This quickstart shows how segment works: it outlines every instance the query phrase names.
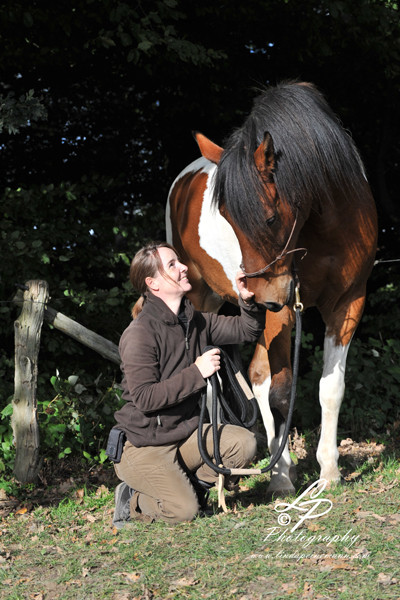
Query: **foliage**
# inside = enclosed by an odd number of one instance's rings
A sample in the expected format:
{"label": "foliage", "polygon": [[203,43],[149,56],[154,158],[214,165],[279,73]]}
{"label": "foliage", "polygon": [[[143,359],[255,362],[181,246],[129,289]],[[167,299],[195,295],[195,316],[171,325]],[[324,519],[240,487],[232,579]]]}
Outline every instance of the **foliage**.
{"label": "foliage", "polygon": [[0,475],[11,469],[13,462],[15,453],[13,443],[13,437],[10,420],[12,413],[12,404],[10,403],[4,407],[0,413],[0,446],[1,450],[0,457]]}
{"label": "foliage", "polygon": [[[51,399],[38,400],[37,415],[39,425],[40,453],[42,459],[61,459],[69,456],[93,463],[103,463],[106,459],[105,449],[109,432],[115,423],[113,414],[122,404],[120,386],[114,382],[107,382],[101,374],[93,381],[89,381],[87,375],[72,375],[63,380],[58,372],[51,379],[51,385],[55,394]],[[13,444],[11,425],[12,404],[10,401],[0,413],[0,473],[9,474],[12,469],[15,451]]]}
{"label": "foliage", "polygon": [[68,454],[80,455],[90,461],[96,461],[102,463],[106,460],[105,447],[109,431],[115,423],[114,412],[121,406],[121,389],[114,383],[104,389],[101,383],[101,375],[93,383],[84,385],[79,381],[79,377],[74,375],[63,381],[58,375],[51,377],[51,383],[57,395],[51,400],[39,403],[38,412],[38,417],[41,434],[41,448],[45,456],[50,457],[56,453],[57,458],[63,458]]}
{"label": "foliage", "polygon": [[[339,420],[339,435],[349,435],[355,439],[383,435],[389,426],[400,418],[400,410],[398,406],[398,392],[400,381],[400,341],[396,339],[390,339],[383,341],[371,338],[364,342],[357,338],[352,343],[348,356],[346,372],[346,385],[345,398],[341,408]],[[318,347],[308,358],[309,370],[304,373],[299,382],[298,391],[298,405],[296,423],[301,423],[301,428],[306,429],[318,427],[320,420],[320,413],[318,396],[319,382],[322,371],[322,350]]]}
{"label": "foliage", "polygon": [[[398,393],[400,381],[400,311],[399,307],[400,295],[400,286],[393,283],[388,283],[369,296],[367,311],[350,347],[347,361],[345,398],[341,410],[339,420],[339,432],[355,437],[369,437],[384,434],[389,426],[400,418],[400,409],[398,403]],[[298,386],[298,406],[297,417],[304,428],[318,427],[320,420],[320,414],[318,397],[319,381],[322,372],[323,352],[319,346],[314,346],[313,333],[303,334],[302,350],[306,355],[306,361]],[[386,317],[391,314],[390,320]]]}
{"label": "foliage", "polygon": [[[340,0],[252,0],[246,3],[184,2],[180,0],[149,0],[145,3],[114,0],[79,0],[73,3],[2,3],[0,9],[2,24],[0,95],[2,130],[0,157],[4,186],[0,189],[0,253],[3,258],[0,282],[0,328],[3,337],[0,352],[0,412],[8,403],[13,390],[13,322],[18,312],[12,301],[17,286],[31,279],[45,279],[49,284],[52,307],[116,343],[130,319],[130,305],[135,299],[127,283],[128,263],[137,249],[148,240],[165,238],[164,207],[169,188],[180,169],[199,154],[190,132],[196,128],[221,144],[234,127],[239,126],[249,111],[257,87],[292,77],[312,81],[318,85],[359,145],[378,204],[381,225],[380,256],[392,258],[397,249],[399,209],[395,200],[399,184],[400,144],[398,112],[400,37],[398,3],[380,0]],[[45,324],[42,331],[39,365],[38,397],[44,402],[54,397],[50,379],[58,368],[62,382],[68,380],[68,373],[83,373],[92,382],[100,371],[111,381],[120,376],[112,365]],[[371,349],[378,351],[389,388],[393,377],[387,369],[396,352],[387,342],[396,336],[373,332],[393,329],[397,313],[369,304],[363,326],[361,361],[369,361]],[[315,393],[314,359],[310,357],[311,375],[302,374],[306,404]],[[397,281],[393,270],[384,282],[374,283],[376,289]],[[383,345],[368,347],[368,337]],[[353,425],[361,428],[359,415]],[[360,387],[354,397],[363,395]],[[370,390],[383,391],[371,385]]]}
{"label": "foliage", "polygon": [[47,112],[40,99],[34,97],[34,90],[32,89],[16,100],[13,92],[9,92],[6,97],[0,95],[0,134],[4,129],[10,134],[18,133],[21,127],[29,125],[31,121],[47,118]]}

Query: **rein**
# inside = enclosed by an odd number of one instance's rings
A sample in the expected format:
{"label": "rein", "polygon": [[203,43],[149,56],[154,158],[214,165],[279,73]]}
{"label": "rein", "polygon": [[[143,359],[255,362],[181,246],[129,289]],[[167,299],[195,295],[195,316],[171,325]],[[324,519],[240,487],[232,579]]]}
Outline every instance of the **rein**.
{"label": "rein", "polygon": [[[203,392],[201,399],[201,407],[198,431],[198,445],[201,457],[207,465],[219,474],[219,505],[226,511],[226,507],[223,495],[223,486],[224,476],[261,474],[271,471],[281,457],[288,438],[295,404],[301,342],[302,318],[301,314],[303,307],[299,299],[298,289],[296,289],[296,301],[294,306],[296,318],[296,327],[291,386],[289,409],[281,442],[277,451],[271,458],[269,465],[261,469],[257,468],[235,468],[229,469],[222,464],[219,448],[218,437],[218,425],[217,421],[218,411],[218,399],[223,403],[227,403],[220,392],[218,379],[216,372],[209,378],[212,388],[212,421],[214,452],[214,463],[207,453],[204,444],[202,432],[205,419],[207,392]],[[226,371],[230,381],[241,379],[232,370],[233,363],[221,348],[221,365]],[[242,380],[240,384],[242,400],[244,395],[253,406],[256,401],[244,378],[239,372]],[[249,423],[240,422],[239,425],[250,428],[258,416],[256,411]],[[232,388],[235,395],[239,388],[236,383]],[[247,385],[243,388],[243,382]],[[208,346],[205,351],[212,347]]]}
{"label": "rein", "polygon": [[251,278],[257,277],[263,275],[267,271],[277,262],[283,259],[289,254],[294,253],[299,251],[303,251],[304,253],[301,260],[306,256],[307,252],[307,248],[298,248],[291,250],[287,249],[292,239],[297,222],[298,213],[296,211],[296,217],[292,229],[285,246],[281,253],[270,263],[263,268],[257,271],[249,273],[245,271],[244,265],[242,261],[240,268],[243,272],[246,277]]}

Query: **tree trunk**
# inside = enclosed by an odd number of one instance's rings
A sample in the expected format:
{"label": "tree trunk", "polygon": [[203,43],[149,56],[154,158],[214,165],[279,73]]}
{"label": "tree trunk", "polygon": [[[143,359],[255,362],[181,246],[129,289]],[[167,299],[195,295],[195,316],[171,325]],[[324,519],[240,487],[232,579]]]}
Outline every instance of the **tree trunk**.
{"label": "tree trunk", "polygon": [[34,482],[36,478],[40,467],[39,452],[39,431],[37,419],[37,401],[36,390],[40,341],[45,305],[48,299],[48,284],[44,281],[27,281],[27,289],[24,293],[24,302],[20,317],[14,322],[15,334],[15,389],[13,401],[13,409],[12,424],[16,455],[14,467],[14,475],[21,483]]}

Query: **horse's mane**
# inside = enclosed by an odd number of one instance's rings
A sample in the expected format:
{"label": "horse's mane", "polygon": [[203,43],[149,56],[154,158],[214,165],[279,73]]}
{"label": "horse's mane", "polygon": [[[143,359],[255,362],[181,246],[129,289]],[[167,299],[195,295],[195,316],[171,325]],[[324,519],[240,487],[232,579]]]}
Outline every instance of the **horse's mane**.
{"label": "horse's mane", "polygon": [[254,152],[263,140],[265,132],[269,132],[273,140],[275,155],[274,178],[279,195],[288,202],[293,212],[309,209],[310,204],[318,211],[327,203],[334,203],[338,194],[345,195],[350,203],[354,199],[362,200],[366,193],[367,183],[362,162],[352,138],[344,129],[320,92],[311,84],[292,81],[266,88],[255,100],[252,111],[242,126],[234,131],[225,144],[225,149],[215,175],[214,201],[219,207],[223,201],[234,221],[260,250],[263,245],[262,240],[268,239],[273,244],[273,239],[265,223],[265,215],[260,198],[262,194],[262,183],[254,162]]}

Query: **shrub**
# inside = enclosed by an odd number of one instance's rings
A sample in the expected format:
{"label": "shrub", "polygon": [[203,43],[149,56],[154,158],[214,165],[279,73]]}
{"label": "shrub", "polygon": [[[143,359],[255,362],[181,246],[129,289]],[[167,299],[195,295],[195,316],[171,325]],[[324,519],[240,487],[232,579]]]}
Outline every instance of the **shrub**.
{"label": "shrub", "polygon": [[101,376],[91,383],[80,383],[78,375],[72,375],[63,380],[58,373],[50,379],[56,394],[52,399],[42,402],[38,402],[38,416],[41,439],[41,452],[49,457],[63,458],[68,454],[80,455],[88,460],[102,463],[106,460],[105,450],[106,440],[110,429],[115,423],[113,413],[121,406],[121,388],[114,382],[110,385],[102,385]]}
{"label": "shrub", "polygon": [[[400,378],[400,287],[393,276],[393,282],[383,285],[368,296],[368,304],[363,318],[350,347],[348,356],[345,381],[346,385],[345,396],[339,418],[339,432],[354,437],[367,437],[385,434],[389,425],[394,423],[400,416],[400,408],[398,402],[398,394]],[[303,333],[302,352],[302,370],[298,384],[296,420],[301,423],[302,430],[316,427],[320,424],[319,393],[319,381],[322,372],[323,352],[319,346],[313,347],[314,337],[311,333]]]}
{"label": "shrub", "polygon": [[[38,407],[37,411],[40,439],[40,454],[42,458],[59,459],[69,456],[81,458],[92,463],[103,463],[106,459],[105,448],[109,431],[115,423],[113,413],[122,405],[121,394],[121,389],[117,383],[104,381],[101,375],[94,381],[90,381],[82,375],[82,384],[80,376],[72,375],[64,380],[58,372],[51,379],[51,385],[56,394],[49,400],[38,400]],[[0,474],[11,473],[15,452],[13,445],[11,423],[12,407],[11,400],[1,412],[0,433]]]}

